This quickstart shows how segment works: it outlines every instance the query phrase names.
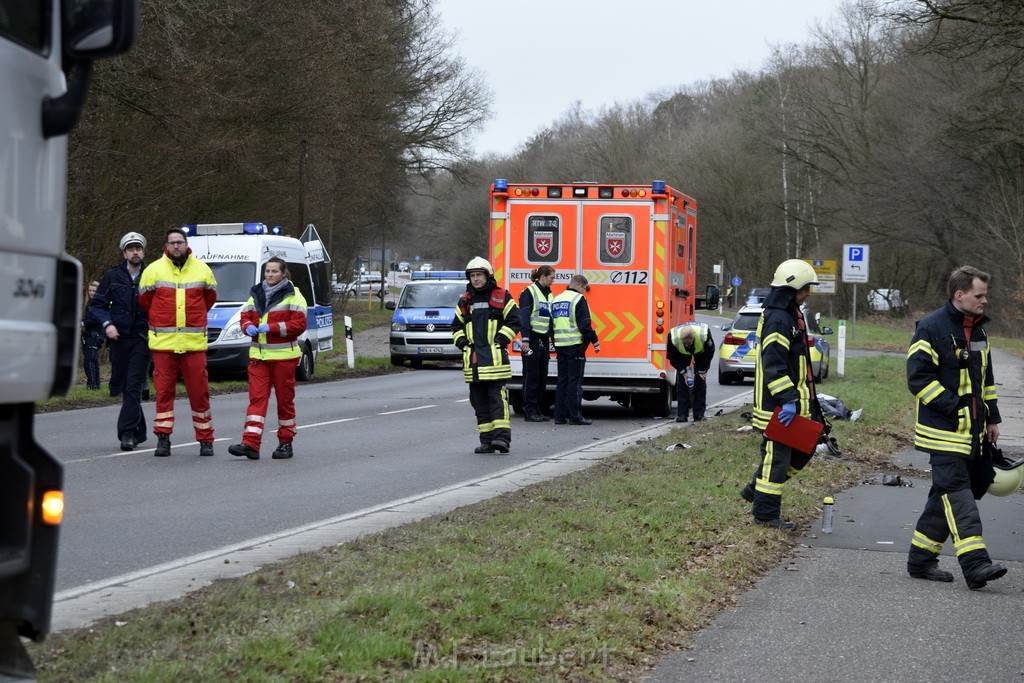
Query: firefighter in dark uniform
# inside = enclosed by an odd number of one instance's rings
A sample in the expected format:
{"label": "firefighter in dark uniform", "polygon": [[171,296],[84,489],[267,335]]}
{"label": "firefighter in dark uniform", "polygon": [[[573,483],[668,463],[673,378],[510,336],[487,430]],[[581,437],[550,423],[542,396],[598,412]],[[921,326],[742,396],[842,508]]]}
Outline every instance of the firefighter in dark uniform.
{"label": "firefighter in dark uniform", "polygon": [[677,422],[686,422],[692,406],[693,421],[701,421],[705,419],[707,389],[706,376],[715,355],[716,348],[707,324],[691,322],[674,327],[670,332],[670,339],[667,349],[668,360],[677,372],[675,389],[677,405]]}
{"label": "firefighter in dark uniform", "polygon": [[533,271],[531,275],[532,283],[520,294],[519,307],[521,320],[523,375],[523,406],[526,421],[543,422],[550,419],[542,413],[549,369],[549,343],[552,339],[550,308],[553,298],[550,288],[555,278],[555,270],[551,266],[543,265]]}
{"label": "firefighter in dark uniform", "polygon": [[[790,259],[779,265],[775,272],[770,292],[763,303],[763,312],[758,324],[757,336],[759,340],[756,359],[753,427],[764,431],[777,406],[781,408],[779,419],[787,427],[796,415],[822,421],[819,406],[816,399],[807,340],[806,326],[800,307],[809,294],[811,286],[818,284],[815,271],[808,262],[798,259]],[[781,506],[784,484],[810,461],[813,453],[802,453],[784,444],[763,437],[760,449],[761,463],[755,471],[753,480],[740,492],[743,498],[753,503],[753,515],[755,523],[783,530],[796,530],[797,524],[781,517]]]}
{"label": "firefighter in dark uniform", "polygon": [[907,386],[917,399],[914,447],[931,455],[932,485],[912,539],[907,565],[910,576],[927,580],[951,582],[954,575],[938,568],[938,555],[948,537],[952,535],[955,553],[968,587],[973,591],[1006,574],[1006,566],[992,563],[982,536],[982,523],[975,499],[982,496],[992,477],[991,466],[976,467],[983,461],[983,444],[986,440],[994,447],[999,437],[1000,418],[985,324],[990,320],[984,314],[990,275],[968,265],[954,270],[948,283],[949,301],[918,323],[907,357]]}
{"label": "firefighter in dark uniform", "polygon": [[476,453],[508,453],[511,445],[511,427],[506,382],[512,376],[507,347],[520,331],[519,308],[510,293],[495,281],[491,264],[483,257],[476,257],[466,266],[467,290],[458,300],[453,323],[453,342],[463,353],[464,377],[470,388],[470,401],[476,414],[480,445],[475,449]]}

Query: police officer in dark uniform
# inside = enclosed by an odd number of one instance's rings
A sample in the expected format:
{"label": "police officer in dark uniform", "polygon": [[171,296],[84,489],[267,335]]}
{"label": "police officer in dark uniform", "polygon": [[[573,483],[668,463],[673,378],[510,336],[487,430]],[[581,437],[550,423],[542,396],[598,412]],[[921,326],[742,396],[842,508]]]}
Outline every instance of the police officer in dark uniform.
{"label": "police officer in dark uniform", "polygon": [[143,261],[146,238],[137,232],[128,232],[119,242],[124,261],[106,272],[90,304],[89,317],[105,335],[110,352],[112,374],[121,378],[122,408],[116,425],[121,450],[130,451],[147,439],[146,423],[141,406],[143,387],[147,383],[151,358],[148,346],[148,314],[138,303],[138,282],[145,265]]}
{"label": "police officer in dark uniform", "polygon": [[596,353],[600,353],[600,343],[596,332],[592,327],[590,311],[584,292],[589,291],[589,283],[586,277],[580,274],[574,274],[566,290],[556,296],[551,306],[554,341],[557,355],[558,377],[556,387],[556,402],[554,410],[554,424],[591,425],[593,421],[583,417],[581,410],[587,345],[592,344]]}
{"label": "police officer in dark uniform", "polygon": [[675,389],[677,404],[677,422],[686,422],[692,405],[693,418],[695,422],[705,420],[707,389],[707,373],[714,358],[716,348],[707,324],[691,322],[674,327],[671,331],[667,352],[669,362],[677,372]]}

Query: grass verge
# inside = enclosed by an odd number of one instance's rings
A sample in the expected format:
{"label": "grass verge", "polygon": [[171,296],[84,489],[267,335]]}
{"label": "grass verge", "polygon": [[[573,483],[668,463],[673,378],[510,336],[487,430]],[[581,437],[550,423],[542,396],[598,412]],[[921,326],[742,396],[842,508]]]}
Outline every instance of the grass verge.
{"label": "grass verge", "polygon": [[[185,597],[104,620],[89,628],[55,635],[31,649],[43,680],[145,681],[218,680],[277,681],[368,680],[444,681],[635,680],[664,652],[682,646],[790,550],[794,538],[750,524],[749,509],[736,494],[756,466],[759,439],[738,413],[687,426],[633,447],[588,469],[441,515],[269,566],[249,576],[219,583]],[[842,459],[816,457],[786,488],[783,511],[794,520],[814,521],[822,497],[856,484],[890,452],[905,446],[911,423],[911,397],[903,391],[903,360],[895,357],[849,359],[846,377],[828,384],[849,406],[865,408],[861,421],[836,423],[834,431],[846,453]],[[665,449],[680,440],[690,448]]]}

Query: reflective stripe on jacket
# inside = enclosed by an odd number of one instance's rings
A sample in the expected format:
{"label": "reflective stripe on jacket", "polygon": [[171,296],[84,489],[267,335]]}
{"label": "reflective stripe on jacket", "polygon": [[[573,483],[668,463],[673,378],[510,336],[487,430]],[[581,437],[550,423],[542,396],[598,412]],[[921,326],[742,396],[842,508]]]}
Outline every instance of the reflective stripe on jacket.
{"label": "reflective stripe on jacket", "polygon": [[147,310],[149,319],[149,346],[151,350],[181,353],[207,350],[207,313],[216,301],[216,281],[208,265],[192,256],[189,248],[186,260],[180,268],[174,264],[166,254],[146,268],[141,274],[139,284],[139,303]]}
{"label": "reflective stripe on jacket", "polygon": [[576,318],[576,304],[584,295],[572,290],[567,289],[555,297],[551,305],[551,311],[554,343],[556,347],[573,345],[583,343],[583,337]]}
{"label": "reflective stripe on jacket", "polygon": [[[693,358],[696,371],[707,372],[714,358],[716,348],[708,324],[692,322],[674,327],[670,332],[670,342],[666,349],[669,361],[678,371],[689,365]],[[688,350],[680,339],[682,330],[688,326],[692,326],[696,332],[693,351]]]}
{"label": "reflective stripe on jacket", "polygon": [[[538,283],[534,282],[525,289],[520,301],[520,305],[523,321],[522,334],[525,340],[537,336],[543,338],[547,336],[551,326],[551,318],[550,305],[553,299],[550,289],[541,287]],[[524,309],[526,298],[530,299],[530,305],[528,309]]]}
{"label": "reflective stripe on jacket", "polygon": [[757,329],[758,342],[755,371],[755,396],[752,424],[757,429],[764,431],[776,407],[796,401],[800,416],[812,417],[812,388],[808,382],[808,360],[806,332],[799,329],[797,318],[799,314],[795,301],[795,291],[786,287],[773,287],[764,304],[764,308]]}
{"label": "reflective stripe on jacket", "polygon": [[505,380],[511,378],[511,367],[509,363],[507,345],[517,336],[521,325],[518,306],[515,300],[507,290],[497,286],[492,276],[484,288],[476,290],[470,285],[458,301],[452,326],[454,343],[463,349],[464,378],[466,382]]}
{"label": "reflective stripe on jacket", "polygon": [[289,282],[272,296],[269,302],[264,300],[265,294],[261,283],[254,286],[246,303],[241,310],[240,323],[243,331],[250,325],[258,327],[262,324],[268,324],[271,330],[253,337],[249,352],[249,358],[267,361],[294,359],[302,355],[301,345],[297,340],[307,329],[307,303],[301,293]]}
{"label": "reflective stripe on jacket", "polygon": [[914,442],[915,448],[929,453],[971,455],[973,446],[981,441],[987,424],[1001,423],[985,325],[989,319],[982,316],[973,326],[971,341],[967,341],[964,330],[964,315],[948,299],[944,306],[925,317],[918,324],[907,355],[907,384],[917,401],[917,413]]}

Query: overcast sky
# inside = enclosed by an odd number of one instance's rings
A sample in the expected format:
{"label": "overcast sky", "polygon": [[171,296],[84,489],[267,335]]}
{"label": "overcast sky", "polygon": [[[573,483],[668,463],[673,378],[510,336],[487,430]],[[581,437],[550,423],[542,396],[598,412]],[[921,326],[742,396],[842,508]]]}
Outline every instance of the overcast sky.
{"label": "overcast sky", "polygon": [[806,43],[814,20],[826,20],[835,13],[842,0],[578,0],[523,0],[500,2],[485,0],[435,0],[434,5],[447,31],[458,34],[456,49],[469,65],[480,71],[493,93],[493,117],[476,139],[476,154],[510,152],[559,118],[578,100],[586,111],[597,112],[605,105],[638,101],[651,93],[728,75],[739,69],[758,70],[775,45]]}

